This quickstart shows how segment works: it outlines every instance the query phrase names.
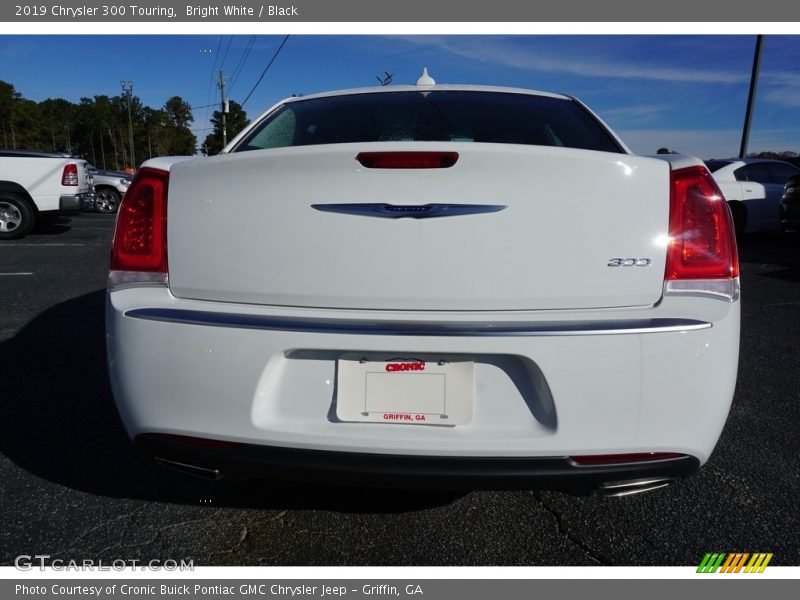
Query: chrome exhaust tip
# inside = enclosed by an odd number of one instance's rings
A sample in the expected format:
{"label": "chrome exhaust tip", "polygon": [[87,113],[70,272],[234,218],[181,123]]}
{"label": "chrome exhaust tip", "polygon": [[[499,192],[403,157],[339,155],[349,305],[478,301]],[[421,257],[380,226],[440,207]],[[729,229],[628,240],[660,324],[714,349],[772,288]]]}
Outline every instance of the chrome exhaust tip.
{"label": "chrome exhaust tip", "polygon": [[159,457],[155,457],[156,462],[161,465],[181,472],[193,476],[208,480],[217,481],[222,479],[223,477],[222,473],[217,469],[212,469],[166,459]]}
{"label": "chrome exhaust tip", "polygon": [[675,478],[669,477],[638,479],[608,482],[603,483],[598,489],[605,497],[617,497],[631,495],[649,491],[665,487],[675,482]]}

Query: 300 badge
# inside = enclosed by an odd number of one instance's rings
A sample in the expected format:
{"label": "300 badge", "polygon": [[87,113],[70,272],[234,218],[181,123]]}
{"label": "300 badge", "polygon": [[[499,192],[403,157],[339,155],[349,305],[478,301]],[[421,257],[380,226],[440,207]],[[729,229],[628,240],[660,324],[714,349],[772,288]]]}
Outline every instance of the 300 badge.
{"label": "300 badge", "polygon": [[611,258],[606,266],[611,267],[631,267],[635,266],[640,267],[645,267],[651,265],[653,261],[651,258]]}

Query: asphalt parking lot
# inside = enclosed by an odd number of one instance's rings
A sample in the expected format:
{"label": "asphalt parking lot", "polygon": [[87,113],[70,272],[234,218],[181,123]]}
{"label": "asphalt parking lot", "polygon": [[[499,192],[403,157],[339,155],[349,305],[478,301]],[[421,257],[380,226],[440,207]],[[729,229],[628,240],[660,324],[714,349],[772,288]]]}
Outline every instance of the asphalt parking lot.
{"label": "asphalt parking lot", "polygon": [[340,488],[272,482],[210,483],[163,469],[141,454],[129,443],[116,414],[106,374],[103,319],[104,287],[114,217],[83,214],[54,221],[20,241],[0,244],[0,556],[0,565],[12,564],[18,554],[46,554],[66,560],[192,559],[200,565],[693,565],[709,551],[774,552],[773,565],[800,565],[800,360],[800,247],[775,236],[745,238],[741,245],[743,291],[740,371],[732,412],[712,460],[693,477],[667,489],[625,498],[579,497],[544,491],[441,493]]}

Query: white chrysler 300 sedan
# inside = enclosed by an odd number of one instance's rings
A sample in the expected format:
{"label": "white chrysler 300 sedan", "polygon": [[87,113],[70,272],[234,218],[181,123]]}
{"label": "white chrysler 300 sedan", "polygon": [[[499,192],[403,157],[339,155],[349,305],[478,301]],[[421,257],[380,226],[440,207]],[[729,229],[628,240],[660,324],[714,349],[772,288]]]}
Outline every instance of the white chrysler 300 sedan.
{"label": "white chrysler 300 sedan", "polygon": [[284,100],[259,117],[214,158],[158,158],[143,164],[122,203],[114,236],[107,304],[108,361],[116,403],[130,437],[165,465],[208,478],[278,477],[384,486],[545,487],[579,493],[625,494],[661,487],[707,462],[727,418],[736,379],[739,337],[739,271],[730,211],[702,161],[677,155],[660,160],[637,156],[584,105],[569,96],[507,88],[436,85],[422,79],[416,86],[349,90]]}

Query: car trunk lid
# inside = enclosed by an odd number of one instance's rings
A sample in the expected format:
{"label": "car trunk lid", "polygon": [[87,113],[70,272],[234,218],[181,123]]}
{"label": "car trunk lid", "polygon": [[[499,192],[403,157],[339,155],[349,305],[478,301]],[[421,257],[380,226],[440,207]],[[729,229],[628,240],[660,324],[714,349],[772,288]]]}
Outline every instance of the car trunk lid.
{"label": "car trunk lid", "polygon": [[[323,308],[402,310],[521,310],[608,308],[656,304],[662,294],[669,208],[669,165],[662,161],[622,154],[553,147],[471,143],[372,143],[327,145],[251,151],[175,164],[170,179],[168,208],[169,278],[172,293],[178,297],[212,301]],[[458,153],[456,163],[438,168],[368,168],[355,158],[363,152],[392,152],[398,149]],[[423,219],[418,213],[455,205],[462,208]],[[383,207],[395,215],[371,214],[363,205]]]}

